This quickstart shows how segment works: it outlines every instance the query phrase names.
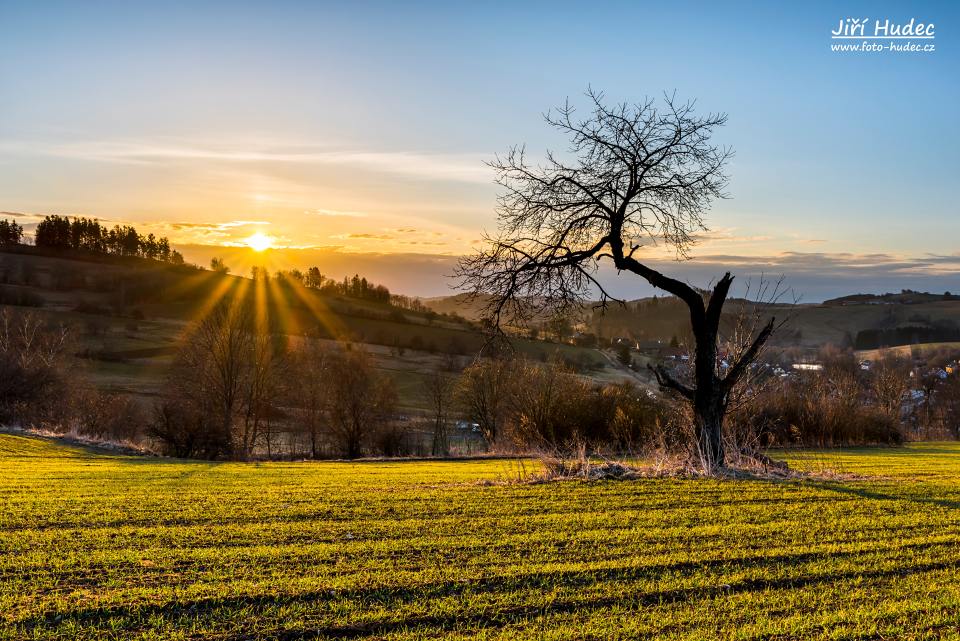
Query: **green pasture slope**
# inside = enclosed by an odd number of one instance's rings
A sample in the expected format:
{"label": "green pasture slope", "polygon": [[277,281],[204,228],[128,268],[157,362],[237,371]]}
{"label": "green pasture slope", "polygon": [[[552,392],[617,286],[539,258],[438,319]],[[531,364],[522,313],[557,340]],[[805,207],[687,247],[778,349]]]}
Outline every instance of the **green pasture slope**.
{"label": "green pasture slope", "polygon": [[7,639],[460,639],[931,639],[960,637],[960,445],[948,444],[791,455],[795,464],[875,477],[871,480],[802,482],[669,480],[528,485],[483,485],[475,482],[516,473],[516,464],[503,461],[221,464],[104,455],[16,435],[0,435],[0,637]]}

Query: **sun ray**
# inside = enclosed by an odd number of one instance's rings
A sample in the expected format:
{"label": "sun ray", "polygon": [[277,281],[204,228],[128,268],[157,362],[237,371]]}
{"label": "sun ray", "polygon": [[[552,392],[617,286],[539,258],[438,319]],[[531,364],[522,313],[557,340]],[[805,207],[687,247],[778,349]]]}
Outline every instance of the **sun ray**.
{"label": "sun ray", "polygon": [[[245,279],[239,277],[227,276],[221,276],[221,282],[217,284],[213,291],[193,310],[189,319],[195,323],[204,319],[218,303],[232,293],[234,300],[238,295],[243,293]],[[190,330],[189,324],[182,334],[182,337],[186,337]]]}
{"label": "sun ray", "polygon": [[310,314],[311,318],[319,324],[331,338],[338,339],[348,335],[345,327],[338,317],[320,297],[317,293],[298,283],[294,283],[290,289],[306,307]]}
{"label": "sun ray", "polygon": [[282,283],[275,280],[270,283],[268,293],[278,317],[280,323],[285,334],[289,336],[299,336],[303,334],[304,329],[299,317],[294,309],[293,302],[288,295],[288,291],[298,285],[288,280]]}

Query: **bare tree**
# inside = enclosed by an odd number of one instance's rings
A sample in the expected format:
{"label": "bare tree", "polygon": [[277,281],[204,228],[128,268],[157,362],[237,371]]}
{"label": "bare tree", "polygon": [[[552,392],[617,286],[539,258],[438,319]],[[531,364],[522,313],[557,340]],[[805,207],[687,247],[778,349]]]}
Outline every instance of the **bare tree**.
{"label": "bare tree", "polygon": [[545,116],[546,122],[570,138],[569,152],[561,156],[548,151],[544,164],[530,165],[523,147],[515,147],[491,163],[503,192],[499,199],[499,235],[487,238],[487,248],[459,263],[460,286],[477,294],[493,295],[488,311],[498,328],[505,317],[520,321],[543,311],[570,312],[599,291],[601,305],[615,299],[595,277],[600,259],[608,259],[618,271],[626,271],[681,299],[687,305],[695,343],[693,384],[682,382],[661,366],[655,371],[659,384],[691,402],[697,448],[707,468],[725,465],[722,429],[730,394],[773,330],[773,320],[761,329],[748,347],[722,376],[716,368],[721,312],[734,277],[727,273],[707,292],[664,274],[637,259],[637,251],[646,244],[662,242],[684,258],[697,233],[706,229],[702,218],[713,200],[725,197],[725,165],[733,152],[710,142],[714,130],[726,122],[724,114],[696,115],[692,103],[679,104],[670,96],[660,108],[652,99],[636,105],[605,105],[602,94],[590,90],[591,111],[580,120],[569,103]]}
{"label": "bare tree", "polygon": [[909,358],[902,357],[894,353],[889,353],[878,359],[871,369],[869,377],[869,387],[878,409],[898,425],[901,421],[901,414],[905,398],[911,387],[911,374],[912,364]]}
{"label": "bare tree", "polygon": [[281,340],[275,336],[266,322],[256,317],[253,297],[240,295],[219,301],[189,332],[173,366],[166,388],[166,400],[189,405],[190,413],[160,412],[162,426],[174,417],[190,417],[190,423],[202,424],[209,433],[204,440],[204,454],[211,456],[225,453],[245,460],[251,456],[259,439],[263,438],[269,417],[279,394],[279,379],[284,361],[284,349]]}
{"label": "bare tree", "polygon": [[479,429],[488,443],[495,443],[500,436],[508,413],[511,388],[515,367],[512,361],[504,359],[483,359],[476,362],[465,369],[460,379],[457,391],[457,396],[466,416],[479,425]]}
{"label": "bare tree", "polygon": [[171,394],[180,398],[193,400],[204,416],[225,450],[231,450],[234,421],[241,408],[252,348],[252,310],[239,299],[221,301],[199,322],[193,327],[178,355],[170,379]]}
{"label": "bare tree", "polygon": [[331,352],[330,357],[330,381],[327,410],[331,429],[334,436],[338,438],[344,455],[351,459],[360,457],[363,453],[364,444],[393,409],[396,402],[396,391],[389,380],[377,374],[367,353],[356,350]]}
{"label": "bare tree", "polygon": [[71,404],[77,382],[74,375],[75,361],[70,356],[70,334],[65,326],[48,326],[41,315],[31,312],[19,313],[4,307],[0,312],[0,421],[14,421],[26,425],[45,425],[62,429],[70,416]]}
{"label": "bare tree", "polygon": [[290,362],[290,380],[287,389],[296,419],[309,438],[311,457],[318,458],[320,454],[320,444],[321,432],[324,424],[330,369],[329,351],[317,340],[305,339],[292,352]]}
{"label": "bare tree", "polygon": [[434,371],[428,375],[425,381],[423,391],[425,397],[430,406],[433,420],[433,429],[431,450],[432,456],[449,456],[450,445],[449,430],[449,418],[456,381],[453,377],[445,376],[441,371]]}
{"label": "bare tree", "polygon": [[249,458],[255,447],[258,439],[263,438],[267,446],[268,456],[272,456],[271,445],[270,419],[275,407],[275,403],[280,394],[280,376],[285,367],[285,350],[279,339],[261,322],[257,322],[250,340],[249,361],[246,368],[242,401],[243,414],[242,419],[234,431],[234,451],[245,459]]}

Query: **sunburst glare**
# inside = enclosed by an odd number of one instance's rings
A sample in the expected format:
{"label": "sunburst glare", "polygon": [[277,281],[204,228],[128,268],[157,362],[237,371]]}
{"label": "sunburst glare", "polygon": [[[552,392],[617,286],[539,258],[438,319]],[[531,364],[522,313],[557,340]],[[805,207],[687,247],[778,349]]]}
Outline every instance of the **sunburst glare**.
{"label": "sunburst glare", "polygon": [[274,238],[259,231],[246,238],[244,242],[254,251],[261,252],[274,247]]}

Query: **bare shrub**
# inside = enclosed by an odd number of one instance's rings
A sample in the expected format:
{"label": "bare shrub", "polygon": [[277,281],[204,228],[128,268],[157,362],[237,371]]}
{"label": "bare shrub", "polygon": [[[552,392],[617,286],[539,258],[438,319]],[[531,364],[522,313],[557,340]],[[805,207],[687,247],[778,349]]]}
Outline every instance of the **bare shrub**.
{"label": "bare shrub", "polygon": [[226,452],[226,439],[219,433],[220,423],[215,421],[211,422],[213,414],[202,409],[192,398],[186,402],[167,399],[154,406],[152,419],[148,424],[147,434],[159,442],[166,454],[180,458],[201,458],[214,459]]}
{"label": "bare shrub", "polygon": [[146,423],[143,410],[129,395],[112,392],[105,392],[94,389],[84,389],[76,397],[74,409],[76,414],[77,428],[81,435],[113,441],[137,441],[143,434]]}
{"label": "bare shrub", "polygon": [[65,326],[52,326],[45,323],[42,317],[33,312],[20,313],[4,308],[0,313],[0,421],[18,423],[25,427],[43,427],[53,429],[66,429],[71,413],[71,401],[75,391],[76,364],[70,354],[70,333]]}
{"label": "bare shrub", "polygon": [[372,436],[372,448],[374,452],[386,457],[399,457],[412,456],[420,454],[418,443],[408,428],[401,423],[393,421],[387,421],[378,426]]}
{"label": "bare shrub", "polygon": [[761,395],[757,400],[754,411],[745,419],[761,445],[800,445],[822,447],[857,444],[894,444],[904,441],[898,417],[899,407],[883,407],[871,401],[871,380],[862,376],[858,365],[852,354],[836,351],[826,351],[821,359],[824,366],[822,371],[797,374]]}

